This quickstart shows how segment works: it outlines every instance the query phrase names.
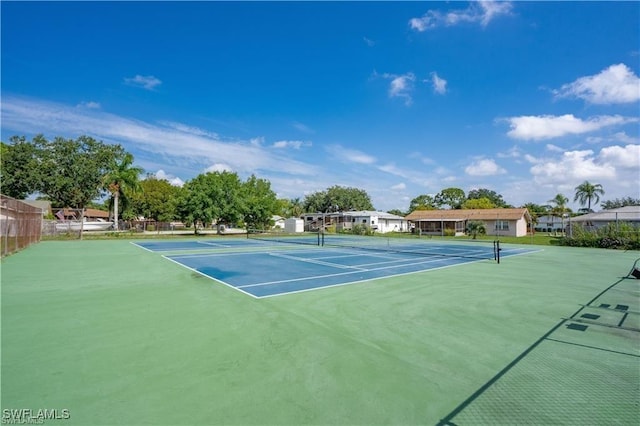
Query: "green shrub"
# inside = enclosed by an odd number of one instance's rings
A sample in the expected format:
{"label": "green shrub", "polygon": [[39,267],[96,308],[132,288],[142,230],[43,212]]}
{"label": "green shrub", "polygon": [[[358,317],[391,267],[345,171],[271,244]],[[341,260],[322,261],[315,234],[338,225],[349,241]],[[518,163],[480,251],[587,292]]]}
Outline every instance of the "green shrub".
{"label": "green shrub", "polygon": [[352,228],[351,233],[357,235],[365,235],[369,236],[374,235],[374,230],[367,226],[368,225],[360,224],[354,224]]}
{"label": "green shrub", "polygon": [[589,247],[626,250],[640,250],[640,228],[635,227],[628,223],[624,222],[617,223],[610,223],[606,226],[592,231],[587,230],[579,224],[572,225],[572,236],[567,236],[560,239],[560,245],[579,247]]}
{"label": "green shrub", "polygon": [[455,236],[455,232],[456,233],[454,229],[445,229],[443,233],[445,235],[443,236],[451,237]]}

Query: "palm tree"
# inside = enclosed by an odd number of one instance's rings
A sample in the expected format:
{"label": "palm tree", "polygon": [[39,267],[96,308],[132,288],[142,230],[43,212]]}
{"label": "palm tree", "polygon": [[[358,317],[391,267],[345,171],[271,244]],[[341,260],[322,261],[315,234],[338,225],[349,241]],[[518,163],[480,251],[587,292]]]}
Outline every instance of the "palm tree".
{"label": "palm tree", "polygon": [[295,198],[290,200],[290,211],[291,217],[295,217],[297,218],[301,216],[303,212],[303,204],[300,198]]}
{"label": "palm tree", "polygon": [[587,208],[588,212],[591,212],[591,203],[593,199],[596,205],[600,200],[600,195],[604,195],[604,191],[601,184],[592,184],[588,181],[584,181],[583,183],[579,185],[575,188],[576,192],[575,194],[574,201],[579,201],[581,206],[588,204]]}
{"label": "palm tree", "polygon": [[486,227],[484,223],[480,221],[470,221],[467,225],[467,233],[472,236],[472,239],[476,239],[478,235],[485,235],[486,233]]}
{"label": "palm tree", "polygon": [[110,169],[103,178],[103,187],[110,192],[113,201],[114,221],[114,228],[118,231],[118,210],[120,198],[126,199],[125,190],[136,191],[139,187],[138,177],[143,171],[142,167],[132,166],[133,162],[133,155],[129,153],[125,153],[120,162],[114,161]]}
{"label": "palm tree", "polygon": [[557,215],[561,217],[562,227],[564,233],[564,216],[568,209],[567,209],[566,205],[570,199],[561,194],[557,194],[554,198],[548,201],[549,202],[555,204],[555,207],[552,208],[551,212],[553,215]]}

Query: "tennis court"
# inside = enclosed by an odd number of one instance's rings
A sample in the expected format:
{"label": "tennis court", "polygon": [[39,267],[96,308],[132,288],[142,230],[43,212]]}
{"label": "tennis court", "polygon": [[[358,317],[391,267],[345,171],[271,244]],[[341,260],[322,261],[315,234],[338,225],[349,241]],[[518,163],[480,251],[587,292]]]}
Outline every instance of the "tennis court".
{"label": "tennis court", "polygon": [[[289,278],[315,277],[324,270],[317,262],[331,262],[330,273],[351,272],[350,267],[373,268],[438,259],[431,256],[344,247],[276,243],[234,238],[203,237],[184,239],[120,240],[46,241],[2,259],[1,314],[2,337],[1,394],[3,422],[26,424],[26,413],[67,413],[68,419],[28,418],[29,422],[56,425],[150,424],[155,425],[493,425],[534,424],[539,425],[638,424],[640,401],[640,280],[627,277],[640,252],[547,246],[504,245],[500,264],[489,258],[461,258],[462,263],[359,281],[354,285],[336,285],[317,291],[298,291],[275,297],[251,297],[211,279],[214,275],[236,285],[260,284],[287,277],[295,265],[302,265],[304,275]],[[208,275],[165,258],[172,256],[202,256],[203,267],[221,269]],[[279,268],[284,270],[259,277],[256,271]],[[525,255],[509,255],[511,249],[525,249]],[[268,268],[256,268],[254,261],[262,261]]]}
{"label": "tennis court", "polygon": [[[197,241],[157,242],[141,242],[136,245],[148,250],[162,253],[167,252],[194,251],[198,253],[178,254],[164,254],[165,258],[253,297],[268,297],[409,274],[481,261],[496,261],[498,253],[494,242],[465,242],[453,243],[373,237],[366,237],[303,235],[269,239],[224,239]],[[513,247],[500,249],[500,256],[505,257],[529,253],[535,250]],[[253,251],[241,251],[248,248]]]}

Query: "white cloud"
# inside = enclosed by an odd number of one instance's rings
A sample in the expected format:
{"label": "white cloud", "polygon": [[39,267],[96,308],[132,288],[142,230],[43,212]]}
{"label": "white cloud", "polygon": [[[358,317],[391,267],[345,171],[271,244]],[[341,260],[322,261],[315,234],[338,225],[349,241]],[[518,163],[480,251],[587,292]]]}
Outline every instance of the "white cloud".
{"label": "white cloud", "polygon": [[633,137],[628,135],[624,132],[618,132],[608,137],[589,137],[585,140],[591,144],[601,143],[608,142],[620,142],[630,144],[635,144],[640,143],[640,137]]}
{"label": "white cloud", "polygon": [[178,177],[168,174],[167,174],[164,170],[160,169],[154,174],[157,179],[163,179],[168,181],[171,185],[181,187],[184,185],[184,181]]}
{"label": "white cloud", "polygon": [[121,143],[127,150],[132,147],[148,156],[160,156],[171,162],[185,161],[195,168],[224,163],[230,168],[240,173],[253,173],[257,171],[269,171],[307,176],[317,174],[318,169],[315,165],[295,160],[283,155],[276,155],[272,150],[253,143],[256,139],[249,141],[229,141],[221,139],[217,134],[175,123],[153,124],[100,111],[75,108],[61,104],[3,95],[3,101],[0,105],[3,123],[3,128],[27,134],[50,134],[73,137],[85,134],[110,143]]}
{"label": "white cloud", "polygon": [[265,140],[265,138],[263,137],[254,137],[256,138],[251,138],[249,141],[250,145],[257,147],[258,147],[262,146]]}
{"label": "white cloud", "polygon": [[223,172],[227,171],[228,172],[234,172],[233,168],[229,165],[225,163],[216,163],[206,168],[205,172]]}
{"label": "white cloud", "polygon": [[284,149],[289,147],[295,149],[299,149],[304,146],[305,147],[311,146],[312,144],[311,142],[307,141],[300,141],[296,140],[292,141],[283,140],[281,141],[274,142],[273,147],[279,149]]}
{"label": "white cloud", "polygon": [[152,90],[163,82],[157,78],[153,76],[148,76],[136,75],[135,77],[129,78],[124,78],[125,83],[129,85],[143,88],[147,90]]}
{"label": "white cloud", "polygon": [[434,92],[438,93],[439,94],[445,94],[447,90],[446,85],[447,87],[447,80],[444,79],[438,76],[437,72],[432,72],[431,75],[431,80],[427,80],[425,81],[430,81],[432,83]]}
{"label": "white cloud", "polygon": [[390,98],[399,97],[405,99],[405,104],[408,106],[412,104],[412,92],[414,87],[415,77],[413,73],[410,72],[402,75],[398,75],[386,73],[381,76],[387,79],[391,79],[391,80],[388,92]]}
{"label": "white cloud", "polygon": [[604,163],[625,168],[635,168],[638,174],[637,177],[636,184],[640,185],[640,145],[634,145],[630,144],[623,147],[619,146],[613,146],[602,148],[600,153],[600,157]]}
{"label": "white cloud", "polygon": [[564,152],[564,148],[563,150],[562,148],[552,144],[548,144],[545,146],[546,150],[553,152]]}
{"label": "white cloud", "polygon": [[640,100],[640,80],[628,66],[622,64],[612,65],[598,74],[591,76],[580,77],[575,81],[571,83],[563,85],[559,90],[555,90],[554,93],[558,98],[573,97],[582,99],[593,104],[614,104],[635,102]]}
{"label": "white cloud", "polygon": [[421,162],[426,165],[434,165],[436,162],[432,159],[428,157],[424,156],[420,153],[418,152],[414,152],[408,155],[408,157],[413,159],[417,159]]}
{"label": "white cloud", "polygon": [[426,14],[419,18],[412,18],[409,22],[410,28],[420,32],[444,26],[446,27],[453,26],[463,23],[478,23],[485,27],[495,18],[502,15],[507,15],[511,14],[512,6],[511,2],[501,1],[480,1],[476,2],[472,2],[466,9],[450,10],[444,13],[437,10],[429,10]]}
{"label": "white cloud", "polygon": [[333,157],[343,162],[350,163],[368,164],[372,164],[376,162],[376,158],[360,151],[351,149],[345,148],[340,145],[331,145],[325,148]]}
{"label": "white cloud", "polygon": [[198,136],[202,136],[210,138],[217,139],[220,137],[217,133],[211,132],[201,129],[197,127],[186,125],[178,122],[166,121],[161,121],[160,124],[176,130],[182,132]]}
{"label": "white cloud", "polygon": [[560,116],[552,116],[548,115],[538,116],[529,116],[511,117],[506,120],[510,123],[511,130],[506,134],[512,138],[526,140],[540,140],[554,138],[569,135],[573,135],[586,133],[598,130],[605,127],[624,124],[632,122],[637,122],[639,118],[630,118],[617,115],[613,116],[600,116],[592,117],[587,120],[580,119],[571,114],[567,114]]}
{"label": "white cloud", "polygon": [[389,189],[396,190],[405,190],[406,188],[406,184],[404,183],[401,183],[394,185]]}
{"label": "white cloud", "polygon": [[613,135],[614,140],[625,143],[635,144],[640,143],[640,137],[632,137],[628,135],[624,132],[618,132]]}
{"label": "white cloud", "polygon": [[597,182],[603,179],[613,180],[616,176],[616,166],[620,165],[609,161],[602,161],[607,157],[596,157],[593,150],[580,150],[578,151],[569,151],[565,152],[558,158],[530,158],[534,163],[530,170],[535,182],[540,185],[551,184],[557,185],[561,183],[570,186],[574,186],[585,180],[595,181]]}
{"label": "white cloud", "polygon": [[367,44],[367,46],[371,47],[375,46],[375,42],[372,40],[366,37],[363,37],[363,41]]}
{"label": "white cloud", "polygon": [[302,123],[298,122],[293,122],[292,125],[294,128],[302,132],[307,133],[315,133],[313,129]]}
{"label": "white cloud", "polygon": [[522,157],[522,153],[520,150],[517,146],[514,146],[505,152],[498,153],[497,156],[499,158],[513,158],[517,159]]}
{"label": "white cloud", "polygon": [[89,102],[82,102],[79,104],[78,105],[79,108],[96,109],[100,109],[101,107],[100,103],[92,101],[87,101]]}
{"label": "white cloud", "polygon": [[[534,185],[538,188],[538,193],[548,195],[538,200],[523,199],[523,201],[544,202],[557,193],[562,193],[572,199],[575,192],[575,187],[587,180],[593,183],[598,183],[602,185],[605,191],[606,199],[611,199],[631,196],[638,197],[638,183],[640,179],[640,144],[621,146],[616,145],[602,148],[599,152],[592,150],[578,150],[564,152],[558,155],[554,152],[550,152],[547,156],[541,157],[526,156],[532,165],[530,171]],[[574,207],[579,208],[579,204]]]}
{"label": "white cloud", "polygon": [[506,173],[506,170],[497,165],[493,159],[477,159],[464,169],[466,173],[471,176],[491,176]]}

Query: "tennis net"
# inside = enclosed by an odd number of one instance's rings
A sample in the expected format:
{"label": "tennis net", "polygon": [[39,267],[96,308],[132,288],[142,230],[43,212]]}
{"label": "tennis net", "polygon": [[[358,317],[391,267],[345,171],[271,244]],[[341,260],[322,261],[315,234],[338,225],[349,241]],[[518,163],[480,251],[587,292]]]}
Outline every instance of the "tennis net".
{"label": "tennis net", "polygon": [[320,246],[321,244],[321,238],[318,232],[289,233],[282,231],[271,231],[251,229],[247,231],[247,238],[251,239],[275,242],[297,244]]}
{"label": "tennis net", "polygon": [[493,260],[500,263],[500,243],[497,239],[493,241],[481,240],[468,240],[448,241],[420,238],[404,238],[381,236],[366,236],[331,234],[326,233],[321,235],[321,245],[329,247],[341,247],[366,250],[404,253],[423,256],[434,256],[468,258]]}

